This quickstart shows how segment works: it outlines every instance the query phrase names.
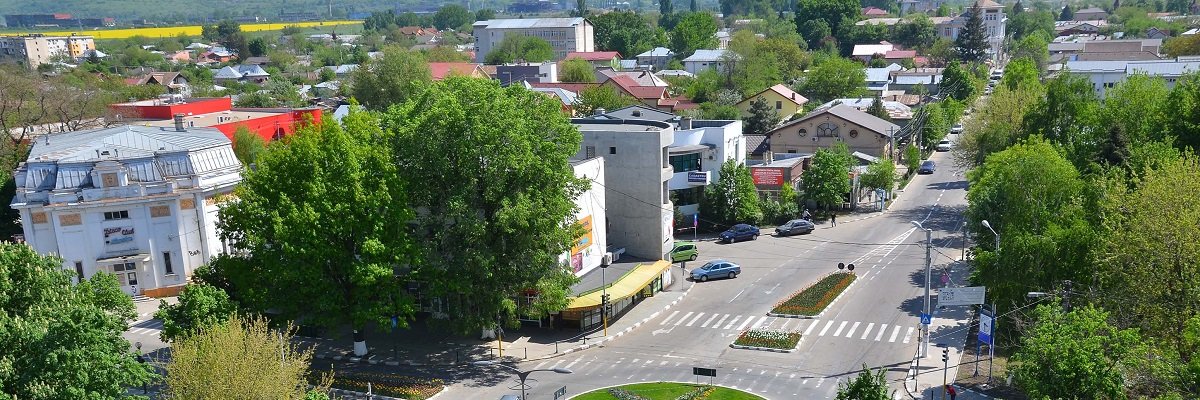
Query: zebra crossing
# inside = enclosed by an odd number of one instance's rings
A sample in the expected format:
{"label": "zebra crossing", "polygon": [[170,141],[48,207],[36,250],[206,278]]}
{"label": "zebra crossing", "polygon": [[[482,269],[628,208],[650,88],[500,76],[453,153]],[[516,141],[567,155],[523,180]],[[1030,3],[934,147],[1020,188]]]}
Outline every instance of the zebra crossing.
{"label": "zebra crossing", "polygon": [[658,322],[660,326],[671,328],[678,327],[688,327],[740,332],[749,329],[767,329],[802,332],[805,337],[835,337],[880,342],[894,343],[899,342],[907,344],[912,341],[917,330],[915,325],[905,326],[894,324],[859,321],[836,320],[800,319],[763,316],[697,312],[686,312],[677,310]]}
{"label": "zebra crossing", "polygon": [[163,330],[163,321],[158,319],[151,319],[149,320],[138,321],[131,324],[127,332],[137,335],[157,335]]}

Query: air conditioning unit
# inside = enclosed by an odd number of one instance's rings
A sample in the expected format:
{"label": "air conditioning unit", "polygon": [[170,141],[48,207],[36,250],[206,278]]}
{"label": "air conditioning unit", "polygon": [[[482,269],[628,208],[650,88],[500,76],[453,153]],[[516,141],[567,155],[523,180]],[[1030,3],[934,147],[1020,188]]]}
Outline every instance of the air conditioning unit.
{"label": "air conditioning unit", "polygon": [[613,256],[611,252],[607,252],[603,255],[601,265],[611,265],[613,261]]}

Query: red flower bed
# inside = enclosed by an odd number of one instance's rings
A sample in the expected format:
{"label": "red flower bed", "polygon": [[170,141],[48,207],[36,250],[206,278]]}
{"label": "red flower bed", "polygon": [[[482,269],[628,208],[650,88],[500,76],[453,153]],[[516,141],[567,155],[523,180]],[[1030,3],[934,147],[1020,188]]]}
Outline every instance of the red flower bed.
{"label": "red flower bed", "polygon": [[835,273],[827,276],[811,286],[795,294],[786,300],[778,304],[773,308],[772,313],[790,315],[810,316],[818,314],[823,310],[857,278],[853,273]]}

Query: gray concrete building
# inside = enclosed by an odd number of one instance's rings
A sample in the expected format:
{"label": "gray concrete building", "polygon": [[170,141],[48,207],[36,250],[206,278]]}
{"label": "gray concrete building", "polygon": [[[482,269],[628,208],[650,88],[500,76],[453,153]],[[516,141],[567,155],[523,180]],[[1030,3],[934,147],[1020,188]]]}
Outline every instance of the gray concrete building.
{"label": "gray concrete building", "polygon": [[673,205],[669,197],[668,182],[675,173],[669,162],[668,149],[674,141],[674,128],[672,124],[658,121],[616,119],[603,117],[571,119],[583,136],[583,141],[575,159],[604,157],[605,192],[606,223],[609,244],[616,248],[624,248],[627,255],[653,260],[664,259],[673,246]]}
{"label": "gray concrete building", "polygon": [[537,37],[547,41],[555,50],[555,60],[561,60],[570,52],[595,52],[593,25],[585,18],[570,18],[497,19],[474,22],[472,33],[475,39],[475,62],[480,63],[484,62],[488,54],[503,41],[506,35],[510,34]]}

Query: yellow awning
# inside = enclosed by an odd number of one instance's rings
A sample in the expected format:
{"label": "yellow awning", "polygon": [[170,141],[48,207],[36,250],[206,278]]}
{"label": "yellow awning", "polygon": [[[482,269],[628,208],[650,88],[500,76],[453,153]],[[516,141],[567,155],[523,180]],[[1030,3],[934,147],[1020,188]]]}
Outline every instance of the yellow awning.
{"label": "yellow awning", "polygon": [[[660,260],[650,264],[640,264],[611,285],[606,291],[610,296],[610,301],[614,302],[620,299],[633,296],[638,293],[666,270],[671,267],[671,263],[664,260]],[[572,299],[566,311],[576,311],[600,307],[603,291],[597,290],[590,293]]]}

